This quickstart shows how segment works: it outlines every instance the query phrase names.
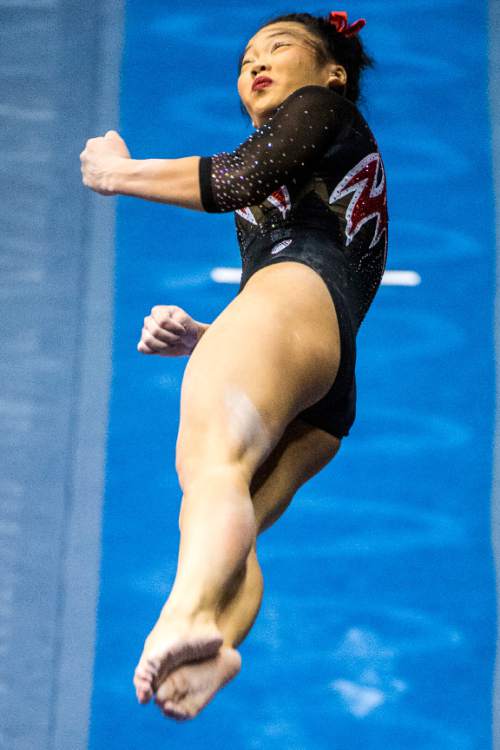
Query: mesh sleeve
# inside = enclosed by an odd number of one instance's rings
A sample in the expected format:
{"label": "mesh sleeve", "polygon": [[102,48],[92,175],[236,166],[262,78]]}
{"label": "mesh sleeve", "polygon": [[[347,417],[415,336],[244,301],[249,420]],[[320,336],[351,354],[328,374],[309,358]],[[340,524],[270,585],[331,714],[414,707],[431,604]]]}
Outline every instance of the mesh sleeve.
{"label": "mesh sleeve", "polygon": [[260,127],[232,152],[222,152],[212,156],[201,156],[199,166],[201,201],[206,212],[226,212],[260,203],[277,188],[291,179],[299,182],[310,174],[315,161],[333,144],[337,122],[336,111],[342,98],[330,89],[317,85],[309,85],[296,90],[280,104],[267,122]]}

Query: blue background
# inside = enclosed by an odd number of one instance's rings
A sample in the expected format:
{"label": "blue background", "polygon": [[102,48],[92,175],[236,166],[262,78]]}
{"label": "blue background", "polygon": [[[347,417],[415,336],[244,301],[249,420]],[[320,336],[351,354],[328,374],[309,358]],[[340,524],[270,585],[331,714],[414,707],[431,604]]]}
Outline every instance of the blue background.
{"label": "blue background", "polygon": [[[264,602],[256,624],[242,647],[243,670],[194,721],[180,725],[162,717],[155,706],[138,707],[131,680],[145,637],[155,621],[175,575],[180,495],[174,468],[179,391],[185,360],[145,357],[136,352],[143,318],[154,304],[177,304],[199,320],[210,322],[236,293],[236,286],[216,284],[210,277],[212,267],[239,265],[232,215],[212,215],[126,198],[119,198],[111,408],[108,440],[100,593],[90,735],[90,749],[207,748],[314,750],[381,750],[486,750],[491,747],[491,710],[495,631],[493,561],[489,542],[494,408],[493,312],[494,296],[494,251],[491,152],[487,92],[487,5],[482,2],[385,2],[349,3],[349,19],[368,18],[362,37],[379,66],[365,76],[363,112],[377,139],[387,170],[390,218],[388,269],[412,269],[423,277],[417,288],[382,286],[358,336],[358,418],[336,459],[300,491],[282,520],[259,539],[259,554],[266,582]],[[283,11],[329,12],[330,8],[270,2],[257,11],[247,3],[127,1],[126,33],[121,81],[121,132],[135,158],[197,156],[232,149],[252,132],[240,111],[235,83],[238,54],[263,20]]]}

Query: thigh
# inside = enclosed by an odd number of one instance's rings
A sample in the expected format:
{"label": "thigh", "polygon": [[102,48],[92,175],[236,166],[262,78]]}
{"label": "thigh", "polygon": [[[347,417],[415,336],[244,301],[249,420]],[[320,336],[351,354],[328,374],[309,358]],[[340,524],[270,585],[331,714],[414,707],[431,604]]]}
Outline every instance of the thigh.
{"label": "thigh", "polygon": [[244,464],[252,476],[257,467],[269,455],[290,422],[302,411],[316,402],[326,394],[335,380],[340,360],[340,337],[335,308],[326,285],[317,273],[303,264],[288,262],[265,267],[254,274],[241,292],[217,318],[204,335],[188,360],[181,389],[181,412],[177,447],[179,463],[185,465],[188,460],[236,460]]}
{"label": "thigh", "polygon": [[289,505],[298,489],[308,480],[318,473],[337,454],[342,441],[323,430],[310,425],[297,418],[287,426],[283,435],[272,452],[257,470],[252,480],[250,490],[259,533],[270,527],[283,513]]}

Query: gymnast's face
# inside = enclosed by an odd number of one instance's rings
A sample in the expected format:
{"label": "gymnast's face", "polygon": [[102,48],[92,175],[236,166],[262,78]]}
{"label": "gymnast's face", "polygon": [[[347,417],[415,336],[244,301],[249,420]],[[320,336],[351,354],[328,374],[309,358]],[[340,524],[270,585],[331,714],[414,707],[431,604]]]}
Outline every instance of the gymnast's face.
{"label": "gymnast's face", "polygon": [[[296,22],[278,22],[262,28],[250,39],[243,55],[238,80],[238,93],[255,127],[260,127],[272,113],[289,95],[302,86],[313,84],[328,87],[345,85],[347,78],[345,69],[332,60],[323,65],[318,60],[314,45],[315,41],[304,25]],[[261,75],[271,79],[272,83],[262,88],[252,88],[254,80]]]}

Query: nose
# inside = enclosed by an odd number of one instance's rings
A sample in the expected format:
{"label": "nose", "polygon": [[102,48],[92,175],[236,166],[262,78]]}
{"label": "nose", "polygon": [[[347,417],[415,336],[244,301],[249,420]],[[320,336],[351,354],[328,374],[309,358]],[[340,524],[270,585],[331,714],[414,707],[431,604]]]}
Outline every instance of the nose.
{"label": "nose", "polygon": [[251,74],[253,78],[254,78],[264,70],[268,68],[267,64],[254,62],[251,67]]}

